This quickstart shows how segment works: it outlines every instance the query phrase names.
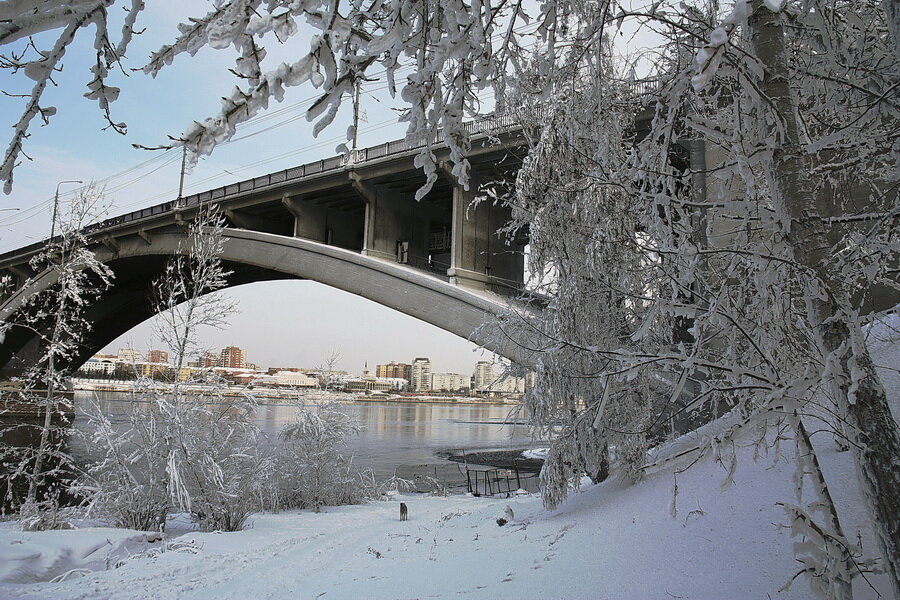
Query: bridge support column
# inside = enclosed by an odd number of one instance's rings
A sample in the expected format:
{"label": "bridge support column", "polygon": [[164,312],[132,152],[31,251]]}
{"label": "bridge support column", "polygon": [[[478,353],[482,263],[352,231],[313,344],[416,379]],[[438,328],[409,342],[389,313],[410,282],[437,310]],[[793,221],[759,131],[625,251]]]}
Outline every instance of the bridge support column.
{"label": "bridge support column", "polygon": [[451,265],[447,272],[451,283],[474,289],[486,289],[503,294],[514,294],[522,285],[524,278],[524,257],[522,244],[508,242],[505,235],[496,233],[509,221],[511,214],[509,208],[483,201],[473,205],[479,183],[476,176],[472,176],[467,192],[443,164],[443,169],[453,188],[451,256]]}
{"label": "bridge support column", "polygon": [[294,217],[293,236],[325,243],[330,243],[327,224],[327,209],[323,207],[304,202],[299,198],[286,195],[282,199],[282,203]]}
{"label": "bridge support column", "polygon": [[[421,213],[424,207],[392,193],[387,188],[371,186],[353,173],[351,179],[353,187],[365,201],[366,205],[364,232],[364,242],[362,254],[391,261],[413,262],[412,258],[427,255],[426,242],[426,233],[428,222]],[[397,250],[401,244],[404,249],[402,253]]]}
{"label": "bridge support column", "polygon": [[369,185],[355,173],[351,173],[350,177],[353,188],[365,202],[364,236],[361,254],[388,260],[397,260],[397,243],[403,239],[402,220],[398,213],[398,203],[385,192]]}

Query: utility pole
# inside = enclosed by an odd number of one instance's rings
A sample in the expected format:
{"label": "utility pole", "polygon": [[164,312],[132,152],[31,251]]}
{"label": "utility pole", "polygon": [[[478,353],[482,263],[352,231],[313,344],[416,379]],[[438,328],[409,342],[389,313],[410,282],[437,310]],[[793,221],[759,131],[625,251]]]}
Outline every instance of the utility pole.
{"label": "utility pole", "polygon": [[353,131],[351,153],[351,162],[355,163],[357,159],[358,127],[359,125],[359,110],[360,98],[361,78],[356,76],[355,81],[353,107]]}
{"label": "utility pole", "polygon": [[52,216],[51,231],[50,238],[51,242],[55,235],[55,231],[57,218],[59,198],[59,189],[62,184],[67,183],[77,183],[81,184],[84,182],[81,180],[63,180],[57,184],[54,198],[54,202]]}
{"label": "utility pole", "polygon": [[185,174],[186,162],[186,146],[182,144],[182,156],[179,187],[178,194],[178,200],[177,204],[180,205],[183,197],[183,191]]}

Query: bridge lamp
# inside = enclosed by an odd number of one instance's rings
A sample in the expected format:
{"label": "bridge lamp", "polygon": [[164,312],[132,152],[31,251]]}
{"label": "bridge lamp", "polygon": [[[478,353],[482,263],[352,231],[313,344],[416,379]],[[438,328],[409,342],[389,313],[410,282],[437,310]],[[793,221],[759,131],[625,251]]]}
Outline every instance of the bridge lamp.
{"label": "bridge lamp", "polygon": [[63,180],[58,183],[56,187],[52,217],[51,232],[50,239],[52,240],[55,235],[55,229],[57,217],[59,197],[59,190],[61,185],[67,183],[76,183],[81,184],[84,182],[81,180]]}

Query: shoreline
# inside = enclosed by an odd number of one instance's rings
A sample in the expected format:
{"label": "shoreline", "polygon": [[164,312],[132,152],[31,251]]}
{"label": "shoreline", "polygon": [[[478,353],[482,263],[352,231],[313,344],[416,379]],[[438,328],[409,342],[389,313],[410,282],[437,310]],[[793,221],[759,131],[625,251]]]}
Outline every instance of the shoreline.
{"label": "shoreline", "polygon": [[437,455],[451,462],[479,466],[507,469],[517,469],[522,472],[533,473],[540,473],[544,463],[543,459],[535,458],[526,458],[522,453],[530,448],[522,448],[518,449],[485,450],[473,452],[461,452],[457,450],[448,450]]}
{"label": "shoreline", "polygon": [[[301,390],[290,389],[258,388],[249,389],[227,386],[220,388],[195,384],[189,384],[183,387],[183,392],[190,395],[201,395],[214,390],[216,395],[224,397],[241,397],[248,394],[260,399],[295,401],[327,399],[343,402],[348,401],[374,403],[429,404],[468,404],[515,405],[521,401],[517,398],[497,397],[485,398],[466,396],[441,396],[427,395],[419,396],[397,395],[379,395],[363,396],[346,393],[325,392],[309,388]],[[74,391],[87,391],[127,393],[134,390],[133,382],[101,380],[73,379]],[[164,394],[170,384],[159,383],[152,388]],[[325,398],[317,397],[325,394]]]}

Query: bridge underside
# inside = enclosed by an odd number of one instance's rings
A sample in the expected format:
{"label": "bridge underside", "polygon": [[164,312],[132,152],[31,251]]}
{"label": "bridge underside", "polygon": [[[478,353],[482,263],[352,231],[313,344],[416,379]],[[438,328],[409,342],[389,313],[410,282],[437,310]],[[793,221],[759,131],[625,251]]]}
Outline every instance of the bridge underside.
{"label": "bridge underside", "polygon": [[[150,286],[153,279],[163,271],[167,257],[156,255],[126,258],[109,262],[114,274],[114,286],[106,292],[98,302],[86,308],[84,316],[93,326],[82,340],[82,344],[70,364],[63,365],[64,369],[75,369],[98,351],[122,334],[153,316],[153,312],[150,300]],[[34,364],[42,352],[37,337],[28,329],[12,326],[0,347],[0,379],[7,379],[20,375],[25,369]],[[232,272],[228,279],[228,287],[266,280],[290,279],[294,277],[267,269],[228,262],[227,266]]]}
{"label": "bridge underside", "polygon": [[[416,269],[318,242],[275,234],[228,228],[222,261],[232,272],[227,285],[234,286],[257,281],[284,279],[309,279],[374,301],[481,344],[489,349],[519,361],[523,359],[520,350],[486,337],[480,328],[496,314],[507,309],[507,302],[495,294],[464,289]],[[150,244],[139,238],[121,240],[113,250],[100,245],[96,255],[112,268],[115,274],[113,286],[84,314],[94,327],[75,356],[64,368],[73,370],[111,341],[155,314],[150,299],[150,284],[163,270],[167,259],[176,252],[185,238],[183,231],[154,235]],[[13,326],[0,346],[0,376],[7,378],[19,375],[37,360],[41,352],[37,336],[27,329]],[[50,272],[34,277],[31,284],[0,306],[0,316],[15,323],[14,313],[29,294],[51,288],[55,282]]]}

